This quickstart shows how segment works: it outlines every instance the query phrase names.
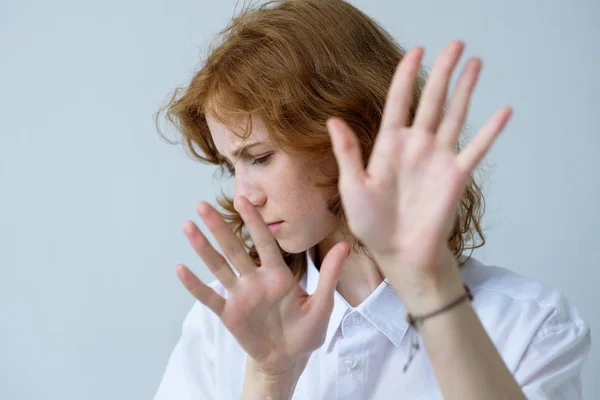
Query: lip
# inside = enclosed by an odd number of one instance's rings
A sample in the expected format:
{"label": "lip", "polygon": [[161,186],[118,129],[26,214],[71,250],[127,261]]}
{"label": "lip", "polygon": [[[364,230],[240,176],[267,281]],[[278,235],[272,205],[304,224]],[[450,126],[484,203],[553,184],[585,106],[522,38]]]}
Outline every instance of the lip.
{"label": "lip", "polygon": [[279,221],[275,222],[269,223],[267,225],[270,231],[273,233],[277,232],[281,227],[284,221]]}

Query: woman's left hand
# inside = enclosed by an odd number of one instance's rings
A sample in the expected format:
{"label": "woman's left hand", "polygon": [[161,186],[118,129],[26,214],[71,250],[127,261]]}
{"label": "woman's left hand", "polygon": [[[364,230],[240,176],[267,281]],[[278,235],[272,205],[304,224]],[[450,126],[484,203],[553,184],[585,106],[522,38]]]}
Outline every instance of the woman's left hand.
{"label": "woman's left hand", "polygon": [[[455,221],[458,206],[472,172],[487,152],[511,115],[511,107],[502,107],[489,119],[469,145],[457,154],[455,150],[460,132],[465,121],[470,98],[480,70],[481,62],[477,57],[469,60],[457,83],[447,114],[442,116],[450,78],[465,47],[461,41],[452,41],[437,59],[423,91],[413,124],[409,126],[409,109],[413,100],[414,84],[424,50],[418,47],[404,55],[394,75],[388,95],[379,132],[366,170],[363,165],[361,151],[356,137],[350,128],[339,118],[328,119],[328,127],[339,168],[339,189],[350,229],[368,248],[378,263],[382,272],[399,294],[410,311],[430,311],[437,299],[440,304],[463,290],[455,258],[448,246],[448,240]],[[431,302],[423,302],[423,296],[432,298]]]}

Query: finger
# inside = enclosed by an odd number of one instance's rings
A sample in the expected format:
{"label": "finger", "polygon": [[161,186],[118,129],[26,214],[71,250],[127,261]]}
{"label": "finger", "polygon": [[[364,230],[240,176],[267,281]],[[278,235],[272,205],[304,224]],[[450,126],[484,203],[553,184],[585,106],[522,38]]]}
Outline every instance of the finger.
{"label": "finger", "polygon": [[321,265],[317,288],[313,296],[320,302],[326,302],[331,301],[337,286],[342,268],[345,261],[348,258],[350,250],[350,246],[344,242],[339,242],[327,253]]}
{"label": "finger", "polygon": [[192,221],[186,221],[183,230],[192,246],[196,252],[202,259],[213,274],[226,288],[230,289],[235,285],[237,278],[226,259],[214,249],[212,245],[198,228]]}
{"label": "finger", "polygon": [[443,120],[437,135],[436,139],[440,145],[453,149],[456,145],[461,131],[466,119],[472,93],[477,81],[481,67],[481,60],[477,58],[473,58],[466,65],[457,83],[451,100],[450,107]]}
{"label": "finger", "polygon": [[488,151],[496,138],[505,126],[513,111],[508,105],[498,110],[484,125],[480,131],[469,144],[458,154],[457,159],[462,169],[466,172],[471,173]]}
{"label": "finger", "polygon": [[423,131],[435,133],[438,129],[439,123],[446,98],[449,81],[453,71],[464,49],[464,43],[461,41],[452,41],[438,57],[435,63],[431,74],[425,86],[417,111],[413,126],[419,126]]}
{"label": "finger", "polygon": [[236,196],[234,200],[238,211],[242,217],[248,229],[261,261],[261,265],[268,266],[284,266],[285,264],[282,257],[281,252],[273,235],[270,231],[266,223],[260,214],[245,196]]}
{"label": "finger", "polygon": [[241,240],[230,228],[225,222],[220,214],[208,203],[203,201],[198,204],[197,209],[198,213],[211,231],[228,259],[241,275],[248,274],[254,272],[256,267],[250,258]]}
{"label": "finger", "polygon": [[220,317],[223,311],[225,304],[225,299],[218,294],[209,286],[205,284],[200,280],[184,265],[181,264],[176,266],[176,273],[183,284],[190,293],[203,304],[205,305]]}
{"label": "finger", "polygon": [[362,158],[362,152],[358,140],[355,135],[345,122],[338,118],[330,118],[327,122],[328,131],[332,142],[334,154],[338,165],[339,173],[339,180],[349,182],[364,182],[365,174]]}
{"label": "finger", "polygon": [[382,117],[382,123],[367,165],[367,175],[387,187],[397,180],[398,165],[401,159],[402,150],[405,141],[399,130],[409,124],[409,112],[414,100],[415,79],[418,72],[424,51],[422,47],[415,47],[405,54],[397,68],[390,88]]}
{"label": "finger", "polygon": [[409,123],[409,111],[412,104],[416,77],[419,69],[424,51],[423,47],[417,47],[412,49],[404,55],[396,69],[387,97],[382,116],[382,122],[380,128],[380,132],[395,132],[398,128],[406,127]]}

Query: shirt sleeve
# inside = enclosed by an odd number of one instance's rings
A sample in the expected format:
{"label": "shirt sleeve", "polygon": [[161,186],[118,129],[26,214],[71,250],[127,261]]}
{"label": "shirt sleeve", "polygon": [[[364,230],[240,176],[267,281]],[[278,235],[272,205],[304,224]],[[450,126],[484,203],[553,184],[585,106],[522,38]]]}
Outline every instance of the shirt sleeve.
{"label": "shirt sleeve", "polygon": [[515,372],[515,378],[521,386],[524,393],[528,399],[550,400],[573,400],[582,399],[581,370],[591,350],[590,328],[579,319],[563,321],[556,312],[540,329],[524,352]]}
{"label": "shirt sleeve", "polygon": [[182,332],[169,358],[167,365],[155,396],[153,400],[195,400],[200,399],[217,400],[215,378],[215,357],[214,336],[211,326],[211,311],[197,300],[186,317],[182,327]]}

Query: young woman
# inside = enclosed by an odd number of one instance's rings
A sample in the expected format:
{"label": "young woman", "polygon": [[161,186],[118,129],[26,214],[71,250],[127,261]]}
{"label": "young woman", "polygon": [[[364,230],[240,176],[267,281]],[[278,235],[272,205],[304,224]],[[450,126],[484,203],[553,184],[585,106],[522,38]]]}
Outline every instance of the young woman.
{"label": "young woman", "polygon": [[446,106],[449,81],[465,45],[455,40],[439,55],[427,80],[420,66],[424,49],[417,47],[405,52],[377,23],[343,0],[275,0],[240,14],[223,32],[223,41],[214,48],[187,88],[176,92],[166,107],[168,119],[178,127],[190,149],[199,160],[230,169],[235,176],[235,198],[220,197],[221,213],[203,201],[196,209],[225,254],[218,253],[191,220],[183,226],[187,238],[216,279],[207,286],[182,264],[175,269],[183,285],[198,299],[184,321],[182,334],[171,356],[155,400],[312,399],[580,399],[580,371],[590,349],[590,332],[574,308],[557,290],[499,267],[485,266],[462,252],[485,244],[480,225],[483,196],[471,175],[511,116],[511,107],[501,107],[463,150],[458,143],[482,60],[469,59]]}

